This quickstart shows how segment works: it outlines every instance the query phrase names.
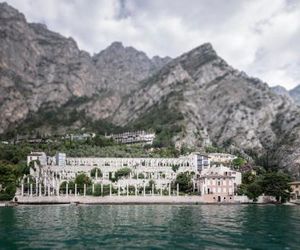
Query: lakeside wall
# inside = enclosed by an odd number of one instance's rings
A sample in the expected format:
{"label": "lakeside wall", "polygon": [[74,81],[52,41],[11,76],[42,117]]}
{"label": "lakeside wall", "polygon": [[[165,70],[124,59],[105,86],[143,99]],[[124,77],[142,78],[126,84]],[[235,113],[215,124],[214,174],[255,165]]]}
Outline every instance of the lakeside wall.
{"label": "lakeside wall", "polygon": [[[191,196],[154,196],[150,195],[142,196],[105,196],[101,197],[97,196],[74,196],[70,195],[68,196],[16,196],[18,204],[69,204],[73,203],[88,204],[198,204],[202,204],[206,203],[203,197],[195,195]],[[217,202],[213,204],[230,204],[237,203],[235,204],[247,203],[251,203],[251,200],[244,196],[234,196],[234,202]],[[272,202],[275,200],[268,196],[260,196],[257,203],[267,203]]]}

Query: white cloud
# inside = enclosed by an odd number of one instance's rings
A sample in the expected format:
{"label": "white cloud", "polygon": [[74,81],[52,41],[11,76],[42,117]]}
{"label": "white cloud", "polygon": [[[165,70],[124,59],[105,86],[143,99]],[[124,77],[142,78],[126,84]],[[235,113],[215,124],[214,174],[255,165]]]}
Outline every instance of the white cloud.
{"label": "white cloud", "polygon": [[211,42],[219,55],[235,67],[246,72],[250,75],[258,77],[272,85],[281,84],[290,89],[300,82],[299,64],[300,60],[300,3],[295,0],[228,0],[224,1],[214,0],[191,0],[187,1],[177,0],[89,0],[76,0],[72,1],[64,0],[8,0],[7,2],[24,13],[28,20],[32,22],[45,22],[49,28],[66,36],[72,36],[78,43],[79,47],[92,53],[96,53],[108,46],[112,41],[121,41],[128,46],[132,46],[144,51],[150,56],[157,55],[175,57],[205,42]]}

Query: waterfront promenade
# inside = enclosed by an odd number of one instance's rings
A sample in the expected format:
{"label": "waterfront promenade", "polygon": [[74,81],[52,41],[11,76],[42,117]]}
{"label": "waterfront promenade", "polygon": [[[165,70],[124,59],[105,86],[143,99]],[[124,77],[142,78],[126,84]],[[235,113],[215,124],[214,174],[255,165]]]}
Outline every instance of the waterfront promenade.
{"label": "waterfront promenade", "polygon": [[201,196],[152,196],[151,195],[147,196],[105,196],[101,197],[97,196],[75,196],[70,195],[66,196],[16,196],[18,204],[69,204],[73,203],[88,204],[193,204],[204,203]]}

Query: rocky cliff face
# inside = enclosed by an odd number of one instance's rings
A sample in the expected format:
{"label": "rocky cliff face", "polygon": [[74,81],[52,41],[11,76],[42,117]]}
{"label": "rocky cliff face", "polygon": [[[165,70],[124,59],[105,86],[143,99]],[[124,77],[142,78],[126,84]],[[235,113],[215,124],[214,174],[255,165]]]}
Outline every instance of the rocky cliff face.
{"label": "rocky cliff face", "polygon": [[[50,117],[58,119],[71,118],[61,126],[79,127],[86,126],[86,121],[93,121],[98,126],[102,126],[100,121],[110,122],[114,125],[145,128],[154,128],[170,136],[178,147],[185,145],[199,148],[213,143],[223,147],[234,149],[253,157],[267,155],[269,160],[292,172],[297,177],[300,173],[300,119],[299,108],[287,95],[275,93],[264,83],[234,69],[218,56],[210,44],[205,44],[174,59],[155,57],[151,59],[144,53],[116,42],[103,51],[91,57],[87,52],[79,50],[74,40],[48,30],[43,24],[28,24],[21,13],[4,3],[0,5],[0,111],[2,115],[0,122],[0,134],[17,125],[32,122],[31,127],[49,130]],[[34,117],[43,117],[42,121],[35,122]],[[62,130],[56,126],[56,132]]]}
{"label": "rocky cliff face", "polygon": [[86,110],[88,115],[98,118],[106,117],[108,112],[113,112],[114,108],[118,106],[123,96],[136,88],[139,82],[149,76],[164,64],[161,59],[158,63],[148,58],[145,53],[138,51],[131,47],[125,48],[120,42],[115,42],[105,50],[92,57],[86,52],[79,50],[75,41],[71,38],[66,38],[57,33],[48,30],[46,26],[41,24],[27,23],[24,15],[5,3],[0,3],[0,32],[1,36],[0,53],[0,110],[2,117],[0,124],[0,133],[4,132],[10,125],[17,124],[26,118],[30,112],[36,112],[43,106],[59,107],[75,97],[89,97],[90,99],[81,109]]}
{"label": "rocky cliff face", "polygon": [[167,100],[168,108],[177,110],[185,119],[178,121],[183,128],[174,139],[178,146],[184,144],[191,146],[204,146],[213,142],[219,146],[226,147],[240,148],[247,152],[254,151],[262,153],[267,151],[275,153],[271,157],[276,155],[275,151],[280,148],[292,147],[296,146],[299,140],[286,140],[286,136],[293,131],[294,136],[299,137],[299,110],[288,97],[276,94],[264,83],[257,79],[249,77],[245,74],[234,69],[218,56],[210,44],[205,44],[175,59],[160,70],[157,74],[150,78],[146,84],[124,101],[112,118],[113,122],[120,125],[128,121],[134,122],[154,106],[158,106]]}

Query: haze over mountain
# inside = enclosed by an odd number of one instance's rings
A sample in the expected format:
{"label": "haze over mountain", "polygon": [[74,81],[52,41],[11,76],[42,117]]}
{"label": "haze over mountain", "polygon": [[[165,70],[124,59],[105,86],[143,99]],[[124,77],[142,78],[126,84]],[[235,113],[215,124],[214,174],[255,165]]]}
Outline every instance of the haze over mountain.
{"label": "haze over mountain", "polygon": [[27,23],[24,15],[5,3],[0,3],[0,110],[1,114],[0,127],[1,134],[14,131],[23,132],[38,131],[43,134],[62,133],[71,128],[101,129],[101,126],[130,128],[153,129],[158,133],[167,133],[177,147],[185,146],[201,148],[212,144],[238,151],[253,158],[259,157],[290,171],[295,177],[300,175],[300,109],[289,96],[275,93],[263,82],[233,68],[219,56],[208,42],[174,59],[156,57],[148,58],[146,54],[131,47],[125,47],[119,42],[112,43],[108,48],[93,56],[79,49],[72,38],[66,38],[57,33],[48,30],[46,26],[41,24]]}
{"label": "haze over mountain", "polygon": [[278,86],[280,85],[270,88],[274,91],[273,92],[279,95],[283,95],[292,100],[298,105],[300,105],[300,85],[299,85],[292,89],[288,91],[282,86]]}
{"label": "haze over mountain", "polygon": [[299,106],[300,104],[300,85],[297,86],[291,90],[290,89],[289,94]]}

